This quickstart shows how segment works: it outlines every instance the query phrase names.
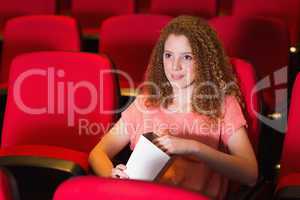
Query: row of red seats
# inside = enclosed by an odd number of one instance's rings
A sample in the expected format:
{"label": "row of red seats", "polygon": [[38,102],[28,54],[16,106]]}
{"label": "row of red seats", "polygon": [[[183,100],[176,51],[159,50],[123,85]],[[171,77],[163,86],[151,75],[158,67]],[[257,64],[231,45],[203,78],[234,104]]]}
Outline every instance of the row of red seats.
{"label": "row of red seats", "polygon": [[[228,54],[246,59],[252,63],[258,73],[258,78],[263,78],[269,75],[287,65],[288,50],[289,44],[288,33],[287,29],[283,23],[276,20],[272,20],[263,18],[253,18],[251,19],[234,16],[232,17],[224,17],[213,19],[209,22],[215,27],[218,32],[219,36],[225,45],[226,49],[229,53]],[[120,67],[124,66],[125,71],[129,69],[125,65],[132,66],[125,63],[129,60],[133,58],[133,64],[140,58],[144,63],[148,62],[140,56],[144,52],[139,51],[136,53],[132,53],[123,57],[120,55],[113,56],[113,51],[107,51],[107,52],[115,63],[120,62]],[[123,31],[128,31],[128,36],[122,38],[128,39],[131,35],[131,31],[139,33],[138,35],[132,35],[135,37],[142,38],[144,32],[147,32],[144,27],[135,30],[133,24],[137,25],[137,21],[127,20],[132,18],[124,16],[110,19],[112,21],[119,21],[115,19],[127,19],[122,22],[123,26],[120,27],[127,27],[124,23],[124,21],[128,21],[129,30],[125,28],[119,30],[126,29]],[[120,43],[115,43],[115,39],[121,38],[122,39],[121,31],[116,31],[115,25],[113,25],[110,34],[107,34],[112,42],[112,47],[117,49],[115,53],[119,54],[120,52],[124,54],[127,50],[122,46],[116,46]],[[263,93],[265,102],[273,102],[269,104],[271,112],[274,107],[274,93],[269,91]],[[131,40],[127,47],[133,49],[137,49],[142,48],[138,45],[129,46],[136,40]],[[275,80],[283,80],[277,74],[273,74]],[[29,51],[48,50],[61,50],[59,49],[34,49]],[[101,48],[102,39],[101,36],[102,29],[100,35],[100,51],[105,52]],[[136,73],[136,71],[141,64],[131,70]],[[144,23],[140,24],[145,25],[145,18],[140,17]],[[274,67],[264,71],[266,66]],[[23,28],[19,33],[23,33],[25,28]],[[118,51],[118,48],[122,48],[122,51]],[[253,40],[253,35],[257,36]],[[34,39],[38,38],[37,34]],[[118,56],[121,57],[119,62]],[[62,41],[62,45],[66,41]],[[138,31],[143,30],[143,33]],[[67,49],[61,49],[62,50],[69,50]],[[18,49],[15,46],[14,49]],[[135,57],[131,55],[137,55]],[[141,76],[136,77],[140,78]]]}
{"label": "row of red seats", "polygon": [[[78,20],[84,29],[84,32],[94,32],[99,26],[101,21],[112,16],[128,14],[135,14],[136,0],[116,0],[112,1],[100,0],[72,0],[68,2],[62,1],[58,2],[55,0],[32,0],[28,1],[16,0],[9,1],[5,0],[1,0],[0,3],[1,6],[0,11],[0,27],[3,27],[6,20],[12,17],[16,16],[32,14],[55,14],[57,6],[60,4],[71,4],[69,13]],[[151,0],[151,8],[147,13],[158,14],[168,14],[172,15],[187,14],[197,15],[203,17],[211,17],[216,16],[217,11],[216,0],[207,0],[203,1],[193,0],[188,0],[188,2],[178,1],[171,1]]]}
{"label": "row of red seats", "polygon": [[[15,166],[30,166],[55,169],[76,175],[88,173],[89,169],[87,158],[88,153],[103,135],[107,129],[116,121],[116,112],[104,112],[118,109],[118,88],[115,73],[105,73],[105,76],[99,76],[102,71],[113,70],[112,63],[105,57],[88,53],[72,52],[40,52],[24,54],[14,59],[10,71],[10,78],[0,154],[0,166],[8,167]],[[290,185],[299,185],[300,162],[296,159],[299,152],[299,143],[297,119],[300,83],[300,75],[296,82],[293,93],[288,127],[281,164],[282,168],[278,188],[278,195],[288,195],[292,193],[287,191]],[[234,67],[246,106],[245,112],[248,123],[248,131],[249,137],[256,152],[259,141],[260,127],[256,113],[260,111],[260,102],[258,93],[252,93],[256,83],[255,71],[251,65],[240,59],[230,59]],[[66,189],[73,195],[73,189],[67,183]],[[89,111],[80,109],[86,106],[90,107]],[[74,179],[74,184],[78,186]],[[82,197],[86,197],[84,192]],[[99,107],[103,109],[99,111]],[[17,157],[20,159],[12,159]]]}
{"label": "row of red seats", "polygon": [[[284,23],[278,20],[259,17],[246,17],[228,16],[212,18],[209,22],[215,29],[224,45],[226,51],[229,56],[241,58],[246,60],[254,66],[257,73],[258,80],[267,79],[269,84],[272,79],[283,79],[286,74],[278,72],[288,66],[289,58],[289,44],[288,30]],[[117,68],[125,72],[133,79],[134,87],[142,82],[144,73],[153,47],[159,35],[160,29],[168,23],[171,17],[160,15],[127,15],[112,17],[104,21],[99,31],[99,52],[109,56]],[[69,17],[57,16],[31,16],[16,18],[8,21],[3,36],[3,44],[2,61],[0,69],[0,83],[5,84],[8,79],[8,74],[11,61],[17,55],[28,52],[43,50],[80,51],[80,41],[79,32],[75,20]],[[264,102],[267,108],[267,113],[281,112],[281,104],[285,102],[284,96],[277,95],[275,99],[275,93],[276,85],[270,85],[269,89],[263,89]],[[128,81],[123,74],[120,78],[121,88],[127,88],[130,86]],[[282,83],[287,87],[287,81]]]}
{"label": "row of red seats", "polygon": [[131,14],[135,13],[136,6],[144,6],[143,13],[154,14],[160,14],[172,16],[177,16],[183,14],[195,15],[206,18],[211,18],[217,16],[217,10],[221,11],[229,7],[231,11],[229,13],[235,16],[261,16],[275,18],[282,20],[289,28],[290,39],[292,44],[295,45],[299,41],[300,25],[300,2],[297,0],[289,0],[285,1],[277,0],[269,0],[265,1],[259,0],[248,1],[240,0],[200,0],[184,0],[186,1],[178,0],[116,0],[112,1],[98,0],[61,0],[57,3],[56,0],[32,0],[28,1],[16,0],[0,0],[0,31],[3,28],[6,20],[12,17],[23,15],[42,14],[55,14],[58,5],[69,5],[70,9],[69,14],[77,19],[82,27],[83,27],[84,33],[90,33],[95,34],[102,21],[109,17],[118,15]]}

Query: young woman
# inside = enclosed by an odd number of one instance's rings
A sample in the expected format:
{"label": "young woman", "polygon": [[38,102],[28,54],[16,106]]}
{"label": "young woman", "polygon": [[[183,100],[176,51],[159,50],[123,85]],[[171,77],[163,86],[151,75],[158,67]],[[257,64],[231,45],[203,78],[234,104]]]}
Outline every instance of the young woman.
{"label": "young woman", "polygon": [[256,181],[258,172],[256,159],[245,129],[246,123],[241,107],[242,103],[240,92],[233,70],[215,33],[205,21],[196,17],[186,16],[181,16],[172,20],[162,31],[159,39],[153,51],[146,74],[145,84],[134,102],[122,113],[122,117],[102,139],[90,153],[89,161],[96,174],[100,176],[118,178],[128,178],[125,172],[125,165],[113,166],[111,159],[129,143],[133,149],[140,135],[149,132],[153,132],[159,136],[154,142],[164,151],[175,156],[174,161],[162,177],[160,182],[180,186],[184,188],[198,191],[213,198],[222,199],[227,192],[228,179],[234,180],[244,184],[253,185]]}

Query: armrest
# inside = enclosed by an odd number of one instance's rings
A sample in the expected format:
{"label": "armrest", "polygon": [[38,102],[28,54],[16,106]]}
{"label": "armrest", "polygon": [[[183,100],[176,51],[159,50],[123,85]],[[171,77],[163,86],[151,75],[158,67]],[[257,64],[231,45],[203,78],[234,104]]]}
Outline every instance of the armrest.
{"label": "armrest", "polygon": [[270,183],[267,182],[264,178],[260,178],[254,186],[251,186],[241,185],[238,191],[234,192],[234,194],[230,195],[228,199],[229,200],[250,200],[261,199],[265,199],[267,198],[262,198],[263,195],[268,195],[272,196],[272,192],[268,190],[270,189]]}
{"label": "armrest", "polygon": [[249,189],[248,196],[244,199],[254,200],[267,199],[271,199],[273,195],[273,183],[270,181],[263,180],[259,182],[253,187]]}
{"label": "armrest", "polygon": [[81,175],[85,174],[85,171],[77,164],[71,161],[69,161],[58,159],[41,157],[25,156],[2,156],[4,157],[0,157],[0,166],[9,168],[10,167],[30,167],[47,168],[56,170],[68,173],[74,175]]}
{"label": "armrest", "polygon": [[275,195],[276,199],[300,199],[300,173],[292,173],[290,174],[289,174],[280,178],[276,189],[276,193]]}
{"label": "armrest", "polygon": [[260,178],[254,186],[252,186],[242,185],[240,188],[240,194],[241,194],[239,199],[243,200],[250,199],[256,199],[253,197],[257,196],[257,194],[261,191],[263,184],[264,186],[265,180],[262,178]]}
{"label": "armrest", "polygon": [[276,199],[279,200],[279,199],[282,200],[298,200],[296,199],[300,200],[300,185],[298,186],[290,186],[283,188],[278,191],[277,191],[276,195]]}
{"label": "armrest", "polygon": [[0,149],[0,166],[7,167],[35,167],[52,169],[68,173],[74,175],[80,175],[85,174],[89,171],[88,162],[88,155],[84,153],[60,147],[56,147],[40,145],[26,145],[22,146],[18,146]]}

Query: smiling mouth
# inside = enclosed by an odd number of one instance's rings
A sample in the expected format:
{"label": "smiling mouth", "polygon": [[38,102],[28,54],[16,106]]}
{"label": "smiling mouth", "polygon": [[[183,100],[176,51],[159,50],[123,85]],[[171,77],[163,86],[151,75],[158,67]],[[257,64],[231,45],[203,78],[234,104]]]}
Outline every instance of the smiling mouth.
{"label": "smiling mouth", "polygon": [[179,80],[183,78],[185,76],[183,75],[177,75],[171,74],[172,79],[175,80]]}

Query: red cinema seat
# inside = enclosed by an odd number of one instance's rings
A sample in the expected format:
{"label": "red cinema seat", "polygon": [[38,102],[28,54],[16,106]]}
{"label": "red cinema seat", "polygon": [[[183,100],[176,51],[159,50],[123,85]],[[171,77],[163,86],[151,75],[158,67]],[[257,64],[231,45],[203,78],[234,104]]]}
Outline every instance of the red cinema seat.
{"label": "red cinema seat", "polygon": [[[256,154],[257,159],[258,157],[259,148],[260,128],[260,123],[257,115],[260,111],[260,107],[261,101],[258,93],[252,93],[256,86],[256,75],[253,66],[249,63],[241,59],[235,58],[230,59],[234,71],[236,75],[238,84],[241,91],[242,99],[244,103],[243,112],[247,122],[247,127],[246,127],[249,139]],[[257,196],[265,194],[265,182],[264,177],[260,176],[257,182],[254,186],[249,186],[241,185],[236,182],[230,182],[226,200],[234,197],[234,199],[256,199]]]}
{"label": "red cinema seat", "polygon": [[235,58],[231,58],[231,63],[236,74],[239,86],[241,91],[245,106],[244,110],[244,114],[248,125],[247,129],[249,138],[256,153],[258,152],[259,139],[260,129],[259,119],[257,117],[257,113],[261,112],[260,111],[260,106],[261,102],[258,93],[252,93],[252,92],[256,86],[256,81],[257,83],[255,71],[252,65],[248,63],[243,60]]}
{"label": "red cinema seat", "polygon": [[201,195],[201,194],[184,190],[179,188],[162,185],[149,182],[130,180],[111,179],[92,176],[88,176],[84,177],[77,177],[66,181],[60,185],[56,191],[53,200],[66,200],[70,199],[83,200],[87,199],[94,200],[98,199],[123,200],[150,200],[154,199],[159,200],[181,200],[185,199],[192,200],[208,200],[208,198]]}
{"label": "red cinema seat", "polygon": [[173,16],[186,15],[192,15],[201,17],[206,18],[211,18],[217,15],[217,1],[215,0],[184,0],[186,1],[178,0],[151,0],[150,5],[149,12],[155,14],[160,14]]}
{"label": "red cinema seat", "polygon": [[102,0],[71,0],[71,11],[72,15],[77,19],[80,25],[83,29],[84,34],[89,35],[93,35],[97,34],[100,25],[103,20],[112,16],[115,16],[134,13],[134,0],[116,0],[112,1]]}
{"label": "red cinema seat", "polygon": [[7,20],[14,17],[26,15],[32,15],[51,14],[55,14],[56,10],[56,0],[25,0],[27,1],[21,0],[0,0],[0,32],[1,34]]}
{"label": "red cinema seat", "polygon": [[[230,56],[241,58],[251,63],[254,67],[258,77],[259,82],[260,81],[265,79],[266,88],[259,88],[262,92],[264,102],[266,106],[267,113],[280,112],[285,108],[282,104],[286,103],[285,97],[286,96],[280,93],[276,94],[276,84],[280,84],[287,87],[287,73],[283,73],[287,70],[289,54],[289,43],[287,27],[281,22],[277,20],[267,19],[259,17],[249,18],[234,17],[228,16],[230,17],[220,17],[212,19],[210,23],[217,33],[219,38],[223,43],[226,53]],[[274,83],[272,83],[274,78]]]}
{"label": "red cinema seat", "polygon": [[133,86],[123,74],[119,75],[121,88],[137,87],[144,79],[144,74],[153,48],[159,37],[160,31],[171,19],[171,17],[158,15],[130,15],[113,17],[104,21],[100,30],[100,40],[99,49],[100,53],[107,54],[115,65],[117,69],[127,74],[133,81]]}
{"label": "red cinema seat", "polygon": [[71,52],[37,52],[20,55],[13,61],[10,74],[8,94],[2,134],[2,142],[0,152],[0,165],[27,165],[47,168],[52,168],[70,173],[75,173],[79,171],[88,172],[88,153],[97,143],[104,133],[108,131],[116,119],[115,111],[118,106],[118,89],[115,76],[111,71],[112,66],[107,58],[92,54]]}
{"label": "red cinema seat", "polygon": [[295,82],[293,88],[288,119],[288,123],[287,130],[285,135],[281,160],[280,176],[279,176],[276,195],[278,199],[300,199],[300,160],[297,159],[300,154],[300,147],[299,149],[300,141],[299,131],[300,132],[299,120],[300,104],[299,106],[300,98],[300,75],[298,74]]}
{"label": "red cinema seat", "polygon": [[294,45],[299,42],[300,30],[300,0],[284,0],[286,1],[278,0],[254,0],[250,1],[238,0],[234,0],[233,7],[233,15],[242,16],[260,16],[280,19],[287,24],[289,28],[289,32],[290,36],[291,44]]}
{"label": "red cinema seat", "polygon": [[80,41],[79,34],[75,20],[71,18],[63,16],[56,16],[48,15],[46,16],[27,16],[15,18],[8,21],[6,25],[4,33],[2,58],[2,62],[0,68],[0,82],[3,83],[7,82],[9,74],[9,70],[12,60],[18,55],[29,52],[40,51],[80,51]]}

